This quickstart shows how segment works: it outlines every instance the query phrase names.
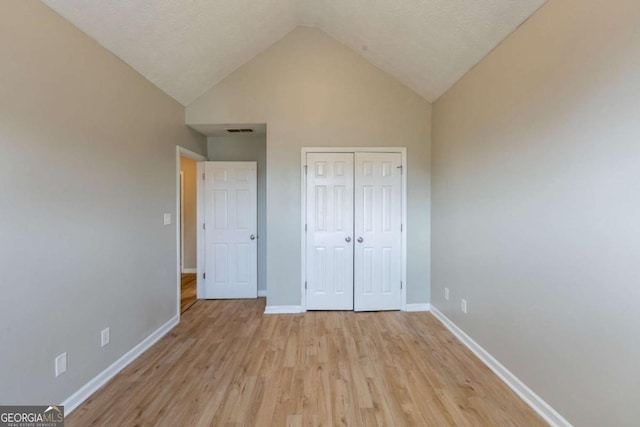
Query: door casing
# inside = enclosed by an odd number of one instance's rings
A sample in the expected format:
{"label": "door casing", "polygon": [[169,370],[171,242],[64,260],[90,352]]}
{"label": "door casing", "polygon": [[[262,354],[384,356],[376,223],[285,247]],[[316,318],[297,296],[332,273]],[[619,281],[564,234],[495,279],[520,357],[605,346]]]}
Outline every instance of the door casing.
{"label": "door casing", "polygon": [[308,153],[400,153],[402,158],[402,220],[401,243],[401,274],[402,278],[401,303],[401,310],[406,312],[406,274],[407,246],[406,242],[407,230],[407,152],[406,147],[303,147],[301,150],[301,254],[301,281],[300,286],[301,294],[301,311],[306,313],[306,291],[305,287],[306,277],[306,234],[305,230],[306,216],[306,158]]}

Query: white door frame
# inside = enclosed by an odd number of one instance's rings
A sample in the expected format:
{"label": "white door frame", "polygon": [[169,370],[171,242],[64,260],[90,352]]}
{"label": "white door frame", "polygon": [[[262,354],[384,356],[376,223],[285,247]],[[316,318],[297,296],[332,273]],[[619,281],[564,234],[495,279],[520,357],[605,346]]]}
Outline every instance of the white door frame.
{"label": "white door frame", "polygon": [[[175,217],[176,231],[176,270],[177,290],[176,313],[180,318],[181,288],[181,226],[182,222],[181,213],[181,173],[181,157],[186,157],[198,161],[204,161],[208,160],[205,156],[201,155],[177,144],[176,149],[176,213]],[[198,270],[197,279],[197,288],[200,289],[200,275],[201,262],[200,255],[201,249],[200,245],[201,239],[201,231],[198,227],[197,234],[197,252],[198,256],[197,265]],[[197,194],[198,214],[199,216],[200,192],[201,180],[197,180],[198,186]],[[198,216],[198,222],[201,220]]]}
{"label": "white door frame", "polygon": [[180,207],[179,211],[180,229],[180,234],[181,238],[180,245],[180,268],[181,274],[184,273],[184,220],[183,216],[184,208],[184,172],[180,170]]}
{"label": "white door frame", "polygon": [[305,229],[306,217],[306,159],[307,153],[360,153],[365,152],[400,153],[402,157],[402,214],[401,251],[401,259],[402,289],[401,310],[406,312],[406,275],[407,245],[406,241],[407,231],[407,151],[406,147],[303,147],[301,150],[301,288],[301,311],[306,313],[306,292],[305,288],[306,276],[306,233]]}

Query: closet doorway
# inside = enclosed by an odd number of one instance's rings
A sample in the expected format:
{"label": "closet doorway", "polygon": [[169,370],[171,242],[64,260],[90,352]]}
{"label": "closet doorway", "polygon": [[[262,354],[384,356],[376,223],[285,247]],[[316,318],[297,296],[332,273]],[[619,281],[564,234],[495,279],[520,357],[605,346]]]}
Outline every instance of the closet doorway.
{"label": "closet doorway", "polygon": [[302,233],[303,273],[302,303],[305,310],[347,310],[364,311],[401,310],[405,304],[405,253],[406,193],[405,164],[406,152],[404,148],[320,149],[303,149]]}

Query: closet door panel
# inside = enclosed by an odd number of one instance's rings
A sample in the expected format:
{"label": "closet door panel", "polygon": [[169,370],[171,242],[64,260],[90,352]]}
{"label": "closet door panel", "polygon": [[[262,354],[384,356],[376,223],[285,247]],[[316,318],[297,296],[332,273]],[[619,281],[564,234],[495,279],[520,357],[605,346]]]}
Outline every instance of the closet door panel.
{"label": "closet door panel", "polygon": [[359,311],[399,310],[401,306],[402,255],[401,250],[402,192],[402,156],[397,153],[355,153],[355,215],[354,234],[355,238],[354,257],[354,310]]}
{"label": "closet door panel", "polygon": [[353,247],[354,153],[308,153],[307,157],[306,216],[306,279],[307,283],[306,296],[306,309],[311,310],[353,310]]}

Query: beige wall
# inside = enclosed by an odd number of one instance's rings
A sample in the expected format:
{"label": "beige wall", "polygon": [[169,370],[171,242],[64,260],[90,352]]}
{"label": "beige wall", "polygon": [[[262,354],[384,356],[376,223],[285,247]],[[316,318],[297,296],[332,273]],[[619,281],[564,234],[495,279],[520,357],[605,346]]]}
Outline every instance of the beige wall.
{"label": "beige wall", "polygon": [[[576,426],[639,426],[640,422],[637,399],[640,394],[640,310],[639,264],[640,260],[640,3],[636,0],[552,0],[433,105],[433,304]],[[468,315],[461,314],[460,298],[468,299]],[[451,288],[451,301],[444,301],[444,287]]]}
{"label": "beige wall", "polygon": [[258,267],[258,291],[266,291],[266,257],[267,253],[266,198],[267,193],[266,178],[266,135],[250,135],[248,136],[222,137],[208,137],[208,158],[212,161],[255,161],[257,164],[257,193],[258,243],[257,255]]}
{"label": "beige wall", "polygon": [[195,269],[197,265],[197,180],[196,161],[185,157],[181,157],[181,170],[183,174],[184,195],[183,196],[183,237],[182,241],[183,247],[183,256],[182,265],[183,269]]}
{"label": "beige wall", "polygon": [[[0,404],[60,403],[176,314],[176,227],[163,225],[163,213],[176,214],[176,144],[180,144],[194,151],[205,153],[205,139],[184,126],[184,108],[44,5],[34,1],[0,1],[0,216]],[[68,353],[68,371],[56,379],[54,375],[54,358],[63,352]],[[111,344],[100,349],[100,329],[111,327]]]}
{"label": "beige wall", "polygon": [[269,305],[300,305],[300,241],[300,188],[301,146],[405,146],[408,151],[408,263],[407,296],[409,303],[425,303],[429,301],[430,257],[429,247],[430,231],[430,124],[431,104],[352,51],[316,29],[299,28],[237,70],[185,109],[187,124],[248,123],[267,123],[267,228],[267,281]]}

